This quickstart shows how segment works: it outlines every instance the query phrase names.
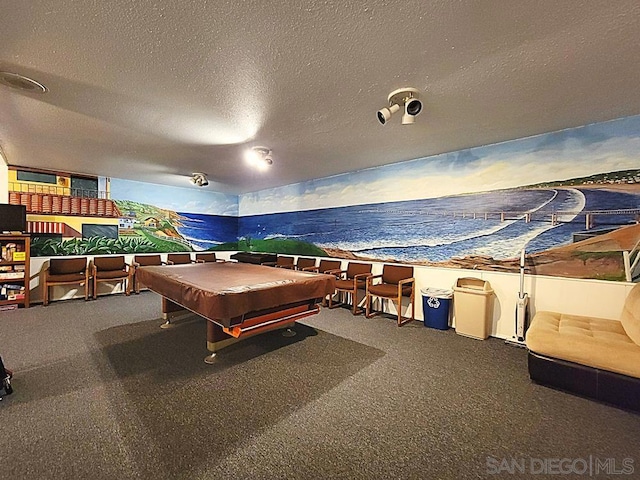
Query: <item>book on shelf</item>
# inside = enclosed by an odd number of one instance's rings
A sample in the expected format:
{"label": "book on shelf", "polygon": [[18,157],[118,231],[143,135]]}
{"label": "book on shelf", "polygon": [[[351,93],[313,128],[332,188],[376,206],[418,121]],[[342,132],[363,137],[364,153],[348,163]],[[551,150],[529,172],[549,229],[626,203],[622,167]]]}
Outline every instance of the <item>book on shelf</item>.
{"label": "book on shelf", "polygon": [[20,279],[24,278],[25,274],[24,270],[20,272],[15,271],[11,271],[9,272],[0,272],[0,280],[13,279]]}
{"label": "book on shelf", "polygon": [[7,261],[9,262],[14,260],[14,253],[15,255],[17,249],[17,245],[14,243],[6,243],[8,244],[2,246],[2,260]]}

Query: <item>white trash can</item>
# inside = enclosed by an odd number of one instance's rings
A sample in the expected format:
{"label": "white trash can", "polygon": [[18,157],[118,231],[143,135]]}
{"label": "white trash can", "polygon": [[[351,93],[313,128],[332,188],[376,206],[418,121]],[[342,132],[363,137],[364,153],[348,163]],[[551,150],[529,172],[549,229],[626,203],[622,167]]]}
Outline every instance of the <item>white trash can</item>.
{"label": "white trash can", "polygon": [[458,279],[453,289],[454,293],[454,302],[455,330],[458,334],[477,339],[484,339],[488,338],[491,328],[493,313],[493,305],[494,293],[489,282],[481,279],[468,277]]}

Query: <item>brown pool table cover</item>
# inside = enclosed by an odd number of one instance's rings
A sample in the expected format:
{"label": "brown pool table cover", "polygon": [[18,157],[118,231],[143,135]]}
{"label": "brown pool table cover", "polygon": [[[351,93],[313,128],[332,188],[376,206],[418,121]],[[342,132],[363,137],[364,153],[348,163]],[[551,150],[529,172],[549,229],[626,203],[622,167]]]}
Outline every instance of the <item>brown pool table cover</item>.
{"label": "brown pool table cover", "polygon": [[135,270],[139,280],[153,291],[192,311],[226,327],[230,327],[232,319],[254,312],[302,301],[322,298],[335,291],[335,276],[242,263],[226,262],[156,266],[142,266]]}

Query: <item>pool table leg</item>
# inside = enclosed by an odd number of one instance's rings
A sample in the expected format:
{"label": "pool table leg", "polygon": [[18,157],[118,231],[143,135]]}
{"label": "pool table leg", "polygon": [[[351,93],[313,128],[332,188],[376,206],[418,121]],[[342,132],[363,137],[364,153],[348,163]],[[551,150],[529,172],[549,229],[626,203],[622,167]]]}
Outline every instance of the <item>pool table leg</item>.
{"label": "pool table leg", "polygon": [[162,297],[162,316],[165,321],[165,323],[161,325],[161,328],[166,329],[174,327],[176,325],[171,321],[181,318],[181,317],[193,315],[194,314],[180,305],[170,300],[165,297]]}
{"label": "pool table leg", "polygon": [[[252,336],[254,334],[248,333],[241,337],[236,338],[224,332],[221,326],[211,321],[207,321],[207,349],[212,353],[203,360],[208,364],[213,364],[215,360],[217,352],[222,349]],[[284,325],[279,325],[279,328],[285,328],[283,335],[286,336],[294,336],[295,332],[290,329],[295,325],[295,321],[293,321]],[[288,334],[285,332],[290,332],[294,335]]]}
{"label": "pool table leg", "polygon": [[209,356],[205,357],[205,363],[212,364],[216,356],[216,352],[241,340],[225,333],[219,325],[211,321],[207,321],[207,349],[212,352]]}

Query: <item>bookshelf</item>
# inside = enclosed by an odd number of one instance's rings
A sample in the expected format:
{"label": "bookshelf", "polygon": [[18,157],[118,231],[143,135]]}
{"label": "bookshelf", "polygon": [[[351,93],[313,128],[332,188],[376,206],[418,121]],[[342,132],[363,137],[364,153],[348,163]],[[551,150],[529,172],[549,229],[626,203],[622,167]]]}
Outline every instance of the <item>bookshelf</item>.
{"label": "bookshelf", "polygon": [[30,275],[30,236],[22,234],[0,234],[0,244],[1,248],[0,263],[0,311],[11,310],[20,307],[28,308],[30,305],[30,289],[29,285]]}

